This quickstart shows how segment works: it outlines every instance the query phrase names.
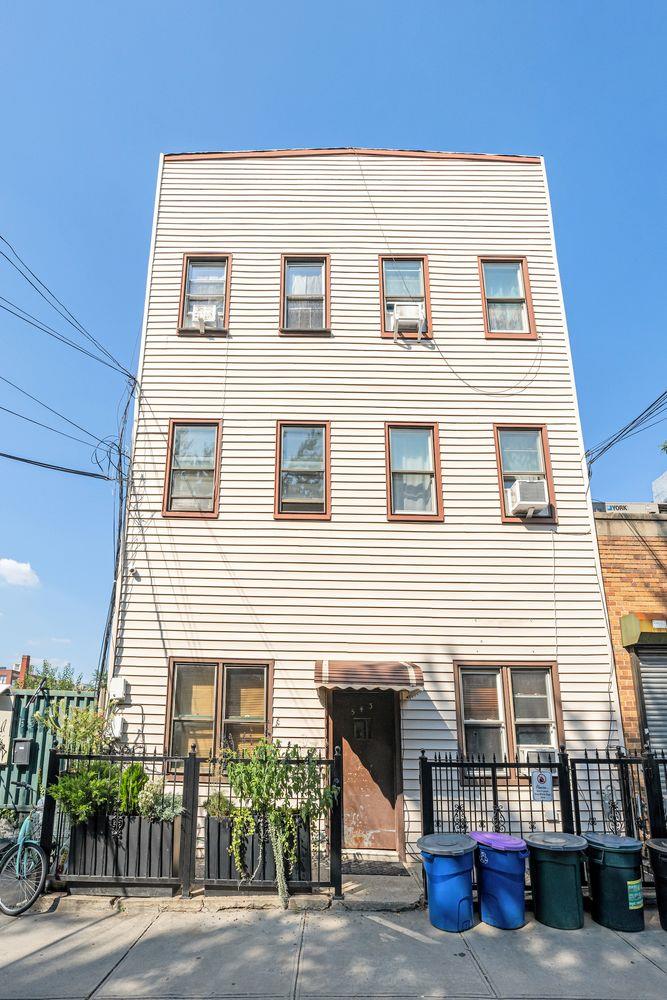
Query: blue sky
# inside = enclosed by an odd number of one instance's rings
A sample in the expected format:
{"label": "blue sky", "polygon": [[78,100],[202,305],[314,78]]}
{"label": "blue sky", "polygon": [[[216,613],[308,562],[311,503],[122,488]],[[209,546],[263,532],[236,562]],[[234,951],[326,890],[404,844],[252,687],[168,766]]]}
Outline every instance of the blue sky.
{"label": "blue sky", "polygon": [[[542,154],[546,157],[585,439],[590,447],[633,416],[665,388],[665,261],[666,153],[664,57],[667,23],[664,3],[489,2],[339,0],[335,3],[118,0],[112,4],[42,1],[1,5],[3,154],[0,158],[0,230],[83,323],[126,365],[136,365],[158,154],[162,151],[347,145]],[[87,674],[96,663],[111,579],[113,496],[109,484],[39,470],[0,460],[0,665],[25,653],[72,663]],[[0,372],[101,437],[114,432],[123,379],[0,311]],[[658,445],[667,435],[664,423],[616,448],[594,468],[593,498],[649,500],[651,481],[667,467]],[[90,449],[0,411],[0,450],[91,469]],[[0,294],[68,333],[68,329],[0,257]],[[50,415],[0,381],[0,404],[49,423]]]}

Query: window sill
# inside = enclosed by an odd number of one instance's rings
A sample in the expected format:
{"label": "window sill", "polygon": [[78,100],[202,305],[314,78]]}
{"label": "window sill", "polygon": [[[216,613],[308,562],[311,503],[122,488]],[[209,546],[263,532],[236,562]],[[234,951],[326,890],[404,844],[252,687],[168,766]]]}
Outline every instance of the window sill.
{"label": "window sill", "polygon": [[322,521],[331,521],[331,513],[288,513],[274,512],[274,520],[299,520]]}
{"label": "window sill", "polygon": [[444,514],[440,513],[438,514],[419,515],[417,514],[387,514],[387,521],[418,522],[416,523],[426,522],[444,523]]}
{"label": "window sill", "polygon": [[497,331],[493,331],[485,330],[485,339],[490,340],[527,340],[534,341],[538,340],[537,332],[532,330],[527,332]]}
{"label": "window sill", "polygon": [[181,337],[204,338],[214,338],[225,337],[229,335],[229,330],[226,328],[218,328],[206,330],[202,333],[199,329],[178,327],[177,331],[177,335]]}
{"label": "window sill", "polygon": [[331,337],[332,335],[331,329],[300,329],[279,327],[279,335],[287,337],[293,336],[298,337],[314,336],[315,337]]}
{"label": "window sill", "polygon": [[[399,333],[396,339],[401,340],[420,342],[420,340],[432,340],[433,338],[431,331],[424,331],[419,338],[418,333]],[[394,340],[394,335],[393,331],[382,330],[381,335],[382,339]]]}
{"label": "window sill", "polygon": [[218,511],[207,512],[193,511],[173,511],[162,509],[162,515],[163,519],[178,518],[205,519],[216,519],[220,516]]}
{"label": "window sill", "polygon": [[508,516],[503,513],[500,521],[504,524],[520,524],[531,527],[543,525],[546,526],[558,526],[558,519],[555,511],[550,517],[537,517],[531,518],[515,516]]}

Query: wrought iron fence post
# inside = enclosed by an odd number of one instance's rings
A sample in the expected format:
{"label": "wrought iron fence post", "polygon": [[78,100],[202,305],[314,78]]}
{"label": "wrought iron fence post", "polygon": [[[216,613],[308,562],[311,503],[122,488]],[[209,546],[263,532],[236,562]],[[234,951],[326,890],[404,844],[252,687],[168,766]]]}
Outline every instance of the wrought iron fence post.
{"label": "wrought iron fence post", "polygon": [[340,746],[335,746],[331,769],[331,785],[337,791],[330,814],[330,877],[334,890],[334,899],[343,899],[342,884],[342,854],[343,832],[343,781],[342,752]]}
{"label": "wrought iron fence post", "polygon": [[632,802],[632,791],[630,779],[629,763],[626,759],[621,746],[616,749],[617,767],[617,771],[619,782],[626,836],[636,837],[639,832],[636,827]]}
{"label": "wrought iron fence post", "polygon": [[663,791],[660,772],[660,765],[654,752],[648,750],[642,757],[642,763],[650,829],[650,837],[667,837],[667,824],[665,814],[665,804],[663,798]]}
{"label": "wrought iron fence post", "polygon": [[422,748],[419,759],[419,776],[422,829],[422,835],[426,835],[434,833],[434,814],[433,791],[433,762],[427,759],[425,751]]}
{"label": "wrought iron fence post", "polygon": [[558,777],[561,814],[561,826],[564,833],[575,834],[572,796],[572,792],[570,782],[570,774],[569,757],[566,751],[565,746],[561,746],[558,755],[557,771]]}
{"label": "wrought iron fence post", "polygon": [[492,794],[493,810],[492,814],[493,832],[498,833],[501,828],[501,822],[498,791],[498,780],[495,754],[491,763],[491,780]]}
{"label": "wrought iron fence post", "polygon": [[196,848],[199,772],[199,761],[196,754],[196,746],[192,743],[189,755],[184,760],[183,783],[183,811],[181,823],[180,854],[180,876],[183,898],[189,897],[192,884],[195,878]]}
{"label": "wrought iron fence post", "polygon": [[49,872],[53,847],[53,835],[56,805],[55,800],[48,790],[57,780],[59,769],[59,763],[56,746],[54,744],[49,751],[44,777],[45,795],[40,838],[40,844],[49,862]]}

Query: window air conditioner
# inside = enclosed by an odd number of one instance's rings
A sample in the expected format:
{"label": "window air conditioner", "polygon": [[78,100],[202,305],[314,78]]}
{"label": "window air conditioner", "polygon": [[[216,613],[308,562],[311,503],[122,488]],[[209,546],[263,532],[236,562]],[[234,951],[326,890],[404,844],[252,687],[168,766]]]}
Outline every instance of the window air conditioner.
{"label": "window air conditioner", "polygon": [[519,760],[529,765],[536,767],[544,766],[545,767],[552,763],[557,763],[557,751],[551,746],[532,746],[530,747],[519,748]]}
{"label": "window air conditioner", "polygon": [[417,332],[417,339],[421,340],[425,325],[425,316],[423,303],[417,302],[405,302],[401,303],[395,303],[392,315],[392,329],[395,341],[400,333],[405,332]]}
{"label": "window air conditioner", "polygon": [[509,495],[509,506],[508,515],[513,516],[531,517],[549,507],[549,499],[547,483],[545,479],[534,480],[522,479],[517,479],[510,488]]}

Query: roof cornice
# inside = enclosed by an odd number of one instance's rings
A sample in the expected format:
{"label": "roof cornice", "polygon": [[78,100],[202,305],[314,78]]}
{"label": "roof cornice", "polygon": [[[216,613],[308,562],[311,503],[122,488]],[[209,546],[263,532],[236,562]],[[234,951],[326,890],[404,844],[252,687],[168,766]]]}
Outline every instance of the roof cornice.
{"label": "roof cornice", "polygon": [[513,163],[520,164],[540,164],[540,157],[520,155],[454,152],[419,150],[379,149],[353,147],[327,148],[283,149],[178,153],[169,153],[164,156],[165,162],[233,159],[269,158],[303,157],[341,155],[351,155],[405,157],[424,159],[439,159]]}

